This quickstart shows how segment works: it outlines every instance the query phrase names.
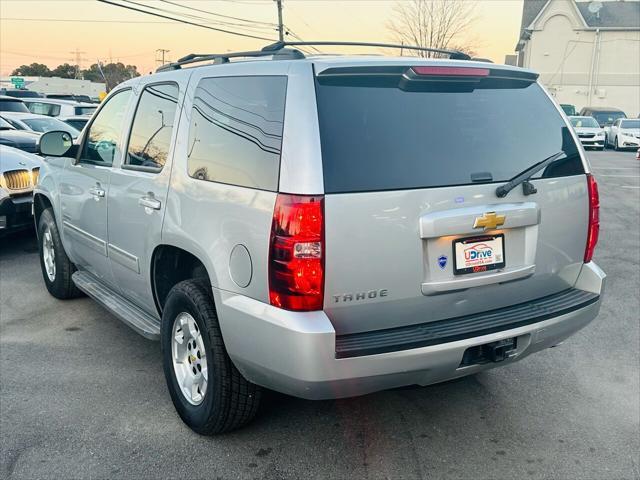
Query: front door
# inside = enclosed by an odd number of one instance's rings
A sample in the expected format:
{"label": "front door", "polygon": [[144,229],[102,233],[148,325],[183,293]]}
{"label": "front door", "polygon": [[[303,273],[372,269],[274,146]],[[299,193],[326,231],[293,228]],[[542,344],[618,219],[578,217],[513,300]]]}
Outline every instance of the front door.
{"label": "front door", "polygon": [[109,233],[108,252],[114,277],[123,294],[139,306],[150,313],[156,313],[151,286],[151,263],[154,246],[159,244],[170,174],[170,162],[179,102],[179,88],[176,82],[146,85],[140,95],[133,121],[127,149],[120,166],[112,170],[108,198],[108,215]]}
{"label": "front door", "polygon": [[69,164],[64,171],[60,188],[60,198],[65,245],[70,256],[78,268],[89,271],[106,284],[113,285],[113,278],[107,256],[107,196],[113,162],[121,157],[123,149],[123,129],[131,94],[131,90],[123,90],[110,98],[93,119],[83,140],[78,160]]}

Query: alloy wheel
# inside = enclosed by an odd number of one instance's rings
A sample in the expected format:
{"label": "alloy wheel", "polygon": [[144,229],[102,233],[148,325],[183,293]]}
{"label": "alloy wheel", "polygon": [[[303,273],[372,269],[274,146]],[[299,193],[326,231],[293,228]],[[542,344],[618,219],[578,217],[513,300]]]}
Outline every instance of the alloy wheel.
{"label": "alloy wheel", "polygon": [[184,398],[193,405],[200,405],[205,397],[208,381],[208,372],[204,341],[195,319],[188,313],[182,312],[175,318],[172,331],[172,355],[173,367],[177,383]]}
{"label": "alloy wheel", "polygon": [[43,232],[42,245],[42,249],[43,261],[45,269],[46,274],[50,282],[54,282],[56,274],[55,253],[51,230],[48,226]]}

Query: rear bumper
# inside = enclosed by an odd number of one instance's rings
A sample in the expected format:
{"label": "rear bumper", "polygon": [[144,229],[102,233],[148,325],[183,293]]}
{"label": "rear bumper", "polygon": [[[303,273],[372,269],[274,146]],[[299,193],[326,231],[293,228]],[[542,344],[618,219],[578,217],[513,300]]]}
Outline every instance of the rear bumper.
{"label": "rear bumper", "polygon": [[[451,379],[517,361],[530,354],[558,344],[585,326],[597,316],[604,287],[605,273],[592,262],[583,266],[575,288],[595,294],[599,297],[582,307],[535,323],[451,342],[364,356],[336,358],[336,336],[332,324],[323,312],[288,312],[249,298],[214,289],[225,344],[232,361],[247,379],[264,387],[303,398],[314,399],[343,398],[411,384],[426,385]],[[513,337],[517,338],[517,349],[512,357],[502,362],[460,367],[464,351],[471,347]]]}

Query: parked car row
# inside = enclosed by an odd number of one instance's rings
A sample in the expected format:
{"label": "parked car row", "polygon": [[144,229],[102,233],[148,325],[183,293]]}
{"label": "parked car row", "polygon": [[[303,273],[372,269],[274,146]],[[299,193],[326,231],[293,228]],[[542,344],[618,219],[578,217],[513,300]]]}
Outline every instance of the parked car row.
{"label": "parked car row", "polygon": [[582,144],[586,148],[604,149],[610,147],[616,150],[625,149],[637,149],[640,145],[640,119],[629,119],[623,111],[617,108],[609,107],[584,107],[578,115],[574,105],[566,104],[559,105],[568,117]]}
{"label": "parked car row", "polygon": [[36,155],[38,141],[43,133],[54,131],[67,132],[73,139],[77,138],[96,108],[96,104],[80,103],[68,99],[44,98],[36,96],[17,96],[5,95],[0,97],[0,235],[23,228],[27,228],[33,225],[32,209],[33,201],[33,189],[37,181],[42,159]]}
{"label": "parked car row", "polygon": [[0,95],[4,95],[19,98],[41,98],[62,99],[88,103],[100,103],[99,97],[91,97],[88,95],[64,94],[41,94],[41,93],[26,89],[10,89],[2,88],[0,91]]}

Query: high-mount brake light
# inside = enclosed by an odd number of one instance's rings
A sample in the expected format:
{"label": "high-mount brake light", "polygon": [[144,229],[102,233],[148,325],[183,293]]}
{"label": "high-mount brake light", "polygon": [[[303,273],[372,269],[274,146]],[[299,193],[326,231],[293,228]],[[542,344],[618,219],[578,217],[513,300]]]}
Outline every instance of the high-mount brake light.
{"label": "high-mount brake light", "polygon": [[269,295],[271,305],[288,310],[301,311],[321,310],[323,306],[324,290],[324,196],[293,195],[280,193],[277,197],[274,209],[270,241],[269,260]]}
{"label": "high-mount brake light", "polygon": [[435,66],[413,66],[412,69],[417,75],[425,75],[449,77],[450,76],[473,77],[484,77],[489,76],[490,70],[485,68],[469,67],[457,67]]}
{"label": "high-mount brake light", "polygon": [[584,263],[591,262],[596,245],[598,241],[600,225],[599,216],[599,195],[597,183],[593,175],[587,173],[587,182],[589,202],[589,217],[587,239],[584,256]]}

